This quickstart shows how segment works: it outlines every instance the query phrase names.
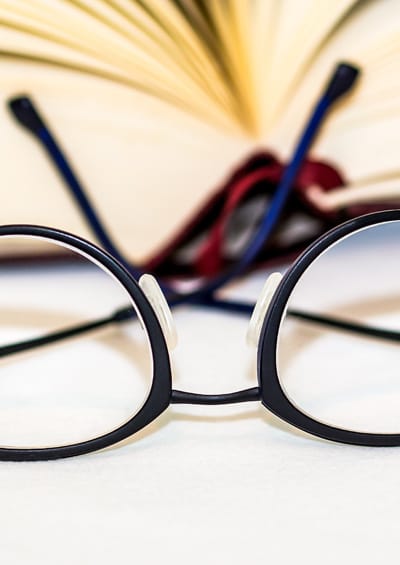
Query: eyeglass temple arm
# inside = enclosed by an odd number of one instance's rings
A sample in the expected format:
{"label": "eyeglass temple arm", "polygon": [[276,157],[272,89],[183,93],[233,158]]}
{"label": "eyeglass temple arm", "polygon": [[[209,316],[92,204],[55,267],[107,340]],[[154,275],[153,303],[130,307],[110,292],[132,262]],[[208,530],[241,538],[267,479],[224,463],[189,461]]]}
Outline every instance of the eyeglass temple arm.
{"label": "eyeglass temple arm", "polygon": [[243,274],[259,253],[274,231],[277,226],[296,181],[297,176],[314,140],[330,110],[339,99],[350,91],[356,83],[360,73],[358,68],[348,63],[340,63],[336,67],[322,95],[311,112],[310,118],[297,143],[293,154],[284,170],[282,177],[275,191],[267,211],[242,256],[226,274],[214,281],[212,281],[202,289],[203,296],[197,296],[200,302],[208,293],[211,306],[218,307],[219,301],[213,302],[212,297],[213,293],[224,284],[235,277]]}
{"label": "eyeglass temple arm", "polygon": [[358,68],[348,63],[339,63],[336,68],[324,92],[312,112],[310,119],[297,144],[293,155],[288,165],[285,169],[267,214],[263,219],[255,237],[239,262],[247,265],[254,259],[272,232],[280,217],[304,160],[313,142],[319,131],[328,112],[334,104],[338,100],[352,89],[356,82],[360,72]]}
{"label": "eyeglass temple arm", "polygon": [[[391,341],[400,341],[400,331],[388,330],[375,327],[354,322],[350,322],[333,317],[309,312],[296,309],[288,309],[286,315],[295,318],[308,322],[315,323],[324,326],[342,330],[370,337],[374,337]],[[225,308],[229,312],[235,311],[237,313],[251,316],[255,305],[249,303],[214,299],[216,302],[220,302],[221,309]],[[207,306],[206,302],[202,305]]]}
{"label": "eyeglass temple arm", "polygon": [[127,262],[118,249],[100,217],[93,203],[90,199],[87,192],[83,187],[66,155],[62,150],[59,144],[34,105],[31,99],[27,96],[19,96],[9,100],[8,105],[10,110],[19,123],[29,131],[37,138],[55,166],[56,169],[75,200],[77,201],[79,208],[84,218],[103,247],[136,276],[136,272]]}
{"label": "eyeglass temple arm", "polygon": [[110,316],[102,318],[83,324],[77,325],[39,337],[11,344],[0,346],[0,358],[30,350],[61,341],[70,338],[75,337],[106,326],[111,324],[118,323],[131,319],[134,315],[134,310],[129,307],[117,311]]}
{"label": "eyeglass temple arm", "polygon": [[[110,316],[103,318],[84,324],[74,326],[39,337],[7,345],[0,346],[0,358],[34,349],[70,338],[75,337],[112,324],[125,322],[136,316],[135,312],[131,306],[117,311]],[[319,324],[323,326],[343,330],[360,335],[382,339],[395,342],[400,342],[400,332],[378,328],[357,323],[349,322],[335,318],[316,314],[294,309],[289,309],[286,315],[308,322]],[[226,308],[226,301],[221,301],[224,308],[230,311],[234,310],[238,313],[248,315],[252,312],[254,305],[248,303],[228,302],[233,308]]]}
{"label": "eyeglass temple arm", "polygon": [[288,311],[288,316],[329,327],[343,330],[369,337],[374,337],[396,342],[400,341],[400,332],[393,330],[388,330],[362,324],[350,322],[327,316],[323,316],[294,309]]}

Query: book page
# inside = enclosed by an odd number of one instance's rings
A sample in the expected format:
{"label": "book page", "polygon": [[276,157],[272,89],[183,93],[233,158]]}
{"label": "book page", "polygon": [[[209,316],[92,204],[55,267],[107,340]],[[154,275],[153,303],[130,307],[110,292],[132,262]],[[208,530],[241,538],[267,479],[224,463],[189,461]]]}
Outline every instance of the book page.
{"label": "book page", "polygon": [[312,155],[336,164],[350,182],[365,182],[369,179],[400,173],[398,150],[400,139],[400,13],[400,4],[395,0],[385,0],[385,2],[365,2],[358,6],[332,35],[313,59],[298,88],[292,91],[287,107],[276,123],[266,142],[273,147],[285,158],[289,155],[306,119],[312,105],[317,99],[338,61],[347,61],[360,67],[361,76],[353,92],[337,104],[330,114],[312,149]]}
{"label": "book page", "polygon": [[298,137],[336,64],[345,60],[360,66],[363,74],[354,91],[332,110],[312,149],[312,156],[332,163],[351,182],[366,182],[399,175],[397,150],[400,132],[400,3],[396,0],[340,0],[333,2],[282,0],[227,0],[223,2],[132,0],[0,0],[0,40],[2,44],[2,63],[0,71],[0,144],[6,157],[3,169],[4,181],[14,196],[2,204],[0,222],[43,223],[90,235],[78,211],[37,142],[12,119],[5,106],[10,96],[21,93],[31,94],[65,148],[83,182],[117,240],[130,258],[143,261],[176,233],[252,150],[273,150],[280,159],[289,160]]}

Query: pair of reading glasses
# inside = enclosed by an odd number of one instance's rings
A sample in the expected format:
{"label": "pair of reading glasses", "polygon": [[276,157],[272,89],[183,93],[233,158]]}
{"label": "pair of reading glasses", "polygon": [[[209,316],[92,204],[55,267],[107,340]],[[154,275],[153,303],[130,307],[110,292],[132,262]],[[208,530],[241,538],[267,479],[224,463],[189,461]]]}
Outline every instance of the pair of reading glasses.
{"label": "pair of reading glasses", "polygon": [[[348,355],[353,354],[350,342],[354,339],[372,352],[370,340],[389,346],[388,360],[393,353],[393,344],[400,339],[400,333],[386,317],[374,293],[378,289],[385,297],[393,291],[379,284],[365,285],[364,307],[372,296],[375,309],[371,315],[378,323],[365,322],[358,303],[354,316],[335,317],[331,314],[345,305],[335,303],[335,297],[345,295],[332,287],[336,280],[333,275],[324,282],[325,292],[320,293],[324,272],[340,273],[344,264],[353,278],[363,271],[345,259],[349,254],[360,258],[373,247],[377,262],[362,262],[379,273],[394,262],[386,260],[380,270],[378,265],[400,233],[400,211],[378,213],[352,220],[323,236],[300,257],[282,279],[278,272],[270,276],[253,311],[253,305],[219,299],[213,293],[247,268],[276,227],[300,167],[323,119],[334,102],[351,89],[359,71],[349,64],[340,64],[317,105],[268,208],[247,249],[238,263],[220,276],[202,282],[195,291],[183,294],[164,282],[160,288],[155,279],[127,261],[117,249],[56,141],[28,97],[13,98],[9,106],[21,123],[37,136],[58,168],[103,249],[67,232],[36,226],[5,226],[0,229],[0,242],[12,239],[14,248],[28,239],[37,247],[63,247],[89,273],[101,273],[110,298],[104,301],[102,315],[94,318],[89,289],[86,297],[87,311],[78,314],[76,297],[82,295],[81,278],[70,276],[68,297],[63,293],[64,315],[68,312],[67,320],[84,315],[84,323],[63,323],[61,330],[46,322],[51,331],[41,335],[35,322],[30,329],[34,333],[11,341],[9,329],[17,337],[22,331],[15,319],[1,333],[0,356],[5,367],[11,358],[23,363],[39,348],[43,358],[40,383],[27,383],[19,368],[16,380],[12,368],[0,387],[0,446],[0,458],[6,460],[38,460],[72,456],[104,448],[131,436],[157,418],[171,403],[218,404],[259,401],[282,419],[312,434],[335,441],[364,445],[400,445],[400,427],[396,428],[398,406],[390,374],[376,386],[374,378],[368,377],[369,388],[360,382],[359,364],[355,363],[351,380],[343,369],[333,378],[326,378],[315,370],[308,370],[314,355],[307,353],[309,344],[316,344],[335,360],[343,360],[326,334],[345,337],[344,347]],[[247,314],[253,312],[247,339],[258,348],[257,387],[226,394],[199,394],[172,389],[169,353],[176,343],[176,334],[168,304],[173,306],[183,303],[206,305]],[[31,267],[29,274],[34,276],[35,286],[24,288],[26,277],[17,277],[12,283],[17,312],[38,313],[58,277],[51,268]],[[128,344],[134,344],[128,360],[102,354],[93,342],[94,330],[117,328]],[[295,343],[306,341],[305,354],[298,359],[281,363],[278,358],[293,336]],[[55,354],[55,346],[66,343],[70,349],[67,363]],[[85,336],[91,342],[86,350],[80,340],[68,339]],[[371,419],[371,402],[373,411],[378,403],[380,416]],[[87,376],[77,379],[74,373],[79,370]],[[387,281],[396,281],[396,275],[390,272]],[[93,370],[100,362],[103,374]],[[360,349],[356,358],[366,359]],[[328,373],[336,364],[331,362]]]}
{"label": "pair of reading glasses", "polygon": [[[152,275],[142,275],[138,283],[117,259],[92,243],[66,232],[39,226],[14,225],[0,227],[0,245],[30,241],[39,246],[62,248],[80,260],[80,265],[33,266],[28,269],[10,264],[0,266],[5,290],[0,298],[2,321],[0,332],[2,373],[0,387],[0,460],[45,460],[78,455],[105,448],[133,435],[156,419],[172,404],[193,404],[214,405],[257,401],[286,422],[313,435],[339,442],[371,446],[400,446],[399,316],[400,232],[400,210],[374,213],[351,220],[324,235],[308,248],[282,276],[276,272],[269,276],[252,315],[247,340],[257,348],[257,386],[225,394],[201,394],[172,389],[170,353],[177,341],[169,305]],[[68,327],[66,321],[78,318],[85,321]],[[93,291],[94,285],[105,292],[102,299]],[[53,330],[42,335],[43,327]],[[62,329],[54,330],[62,320]]]}

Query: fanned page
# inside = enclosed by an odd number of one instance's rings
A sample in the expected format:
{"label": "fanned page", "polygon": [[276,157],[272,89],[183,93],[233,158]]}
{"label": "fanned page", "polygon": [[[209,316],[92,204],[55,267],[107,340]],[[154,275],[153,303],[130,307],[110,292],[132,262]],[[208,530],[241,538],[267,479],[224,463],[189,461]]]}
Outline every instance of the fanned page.
{"label": "fanned page", "polygon": [[56,134],[114,237],[131,259],[142,261],[154,253],[211,196],[233,168],[254,149],[271,149],[282,159],[288,158],[298,135],[335,64],[342,59],[362,66],[362,78],[354,93],[336,107],[313,148],[313,154],[336,165],[352,183],[400,176],[397,153],[399,125],[400,5],[394,0],[359,2],[355,0],[220,0],[0,0],[0,35],[2,62],[0,69],[0,147],[2,151],[3,202],[0,211],[0,223],[23,222],[47,224],[91,236],[71,198],[35,140],[15,124],[6,107],[7,99],[22,92],[31,95]]}
{"label": "fanned page", "polygon": [[382,177],[396,178],[400,181],[400,163],[397,150],[400,140],[400,3],[395,0],[357,2],[343,19],[314,51],[304,66],[301,80],[293,83],[292,89],[268,137],[268,143],[282,156],[288,156],[293,143],[287,141],[296,138],[309,111],[310,101],[315,100],[327,75],[338,60],[347,60],[361,67],[362,74],[356,88],[346,99],[339,103],[328,119],[313,148],[312,155],[331,162],[340,169],[349,182],[366,184]]}

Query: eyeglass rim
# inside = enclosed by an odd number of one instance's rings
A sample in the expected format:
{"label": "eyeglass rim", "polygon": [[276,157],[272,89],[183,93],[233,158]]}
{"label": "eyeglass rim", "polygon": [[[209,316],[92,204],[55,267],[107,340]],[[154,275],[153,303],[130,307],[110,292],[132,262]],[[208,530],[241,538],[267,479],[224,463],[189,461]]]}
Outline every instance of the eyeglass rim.
{"label": "eyeglass rim", "polygon": [[280,326],[290,296],[295,286],[303,274],[313,261],[332,245],[341,239],[363,228],[394,221],[400,221],[400,210],[389,210],[365,215],[352,219],[329,231],[308,247],[288,270],[282,280],[272,300],[264,320],[260,336],[257,355],[257,374],[261,395],[261,401],[263,405],[281,419],[298,428],[317,437],[336,442],[355,445],[376,447],[385,446],[400,446],[400,434],[368,433],[352,431],[328,425],[314,419],[303,412],[290,401],[280,383],[277,366],[277,344]]}
{"label": "eyeglass rim", "polygon": [[168,350],[163,333],[158,320],[147,298],[137,283],[124,267],[112,256],[94,244],[80,237],[64,231],[48,227],[24,224],[11,225],[0,226],[0,238],[4,236],[27,236],[43,238],[67,245],[71,248],[84,253],[90,258],[94,259],[114,276],[125,289],[140,313],[148,335],[153,363],[152,385],[142,408],[128,421],[111,432],[82,442],[54,447],[34,448],[0,448],[0,461],[37,461],[71,457],[99,450],[117,443],[135,434],[154,420],[169,406],[172,386],[171,370]]}

